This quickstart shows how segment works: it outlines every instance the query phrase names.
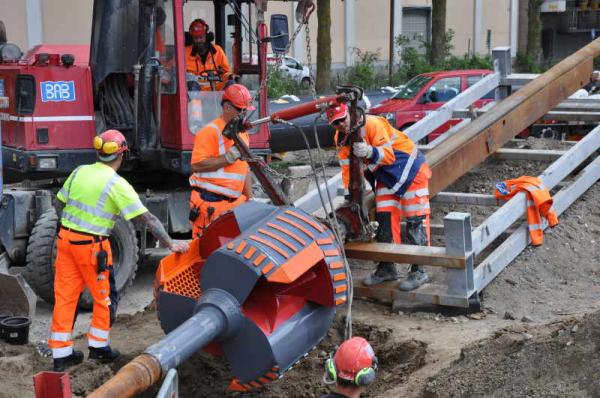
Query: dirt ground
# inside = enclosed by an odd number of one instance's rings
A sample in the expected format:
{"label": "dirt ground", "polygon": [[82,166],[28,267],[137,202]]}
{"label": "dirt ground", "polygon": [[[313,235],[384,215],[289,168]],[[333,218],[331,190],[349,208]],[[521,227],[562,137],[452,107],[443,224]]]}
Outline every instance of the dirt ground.
{"label": "dirt ground", "polygon": [[[485,289],[482,295],[482,311],[477,313],[439,307],[417,307],[411,304],[393,312],[390,305],[357,299],[353,308],[354,334],[366,337],[372,344],[379,358],[380,369],[377,381],[367,392],[366,397],[558,397],[599,397],[600,301],[597,297],[600,278],[600,183],[596,184],[559,218],[560,224],[546,233],[544,245],[527,249]],[[343,316],[340,312],[327,338],[304,359],[282,378],[257,393],[231,393],[226,390],[231,377],[228,366],[222,359],[199,353],[179,367],[181,397],[315,397],[329,388],[322,383],[323,362],[341,339],[339,328]],[[113,345],[124,353],[122,360],[110,366],[87,361],[69,369],[74,396],[84,396],[110,377],[120,367],[163,336],[153,309],[149,306],[138,314],[121,314],[112,333]],[[32,375],[51,366],[51,359],[39,356],[34,344],[19,346],[0,345],[0,397],[33,397]],[[453,184],[447,191],[491,193],[496,181],[526,175],[537,175],[549,165],[544,162],[502,161],[491,159]],[[474,228],[496,207],[433,206],[433,224],[440,224],[447,211],[467,211],[472,213]],[[151,268],[135,283],[136,294],[144,294],[145,299],[135,298],[137,306],[151,302]],[[552,141],[530,139],[523,144],[536,149],[547,148],[560,149],[563,144]],[[48,323],[47,307],[42,308],[47,313],[34,321],[35,341]],[[357,279],[371,269],[372,263],[352,263]],[[80,335],[75,344],[80,349],[85,349],[85,339]],[[158,387],[142,396],[155,397]],[[84,315],[78,327],[86,327],[88,322]],[[435,279],[443,277],[438,271],[433,273]],[[127,303],[127,293],[121,301]],[[444,243],[439,236],[435,242]]]}

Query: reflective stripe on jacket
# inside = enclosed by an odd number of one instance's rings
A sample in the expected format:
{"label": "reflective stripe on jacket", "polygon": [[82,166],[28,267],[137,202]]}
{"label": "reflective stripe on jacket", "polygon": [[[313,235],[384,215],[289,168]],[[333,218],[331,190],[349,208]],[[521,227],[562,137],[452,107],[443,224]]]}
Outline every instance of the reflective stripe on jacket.
{"label": "reflective stripe on jacket", "polygon": [[544,238],[543,232],[544,228],[542,217],[546,218],[550,227],[555,227],[558,223],[558,219],[555,211],[553,207],[553,200],[548,190],[540,179],[536,177],[523,176],[516,179],[507,180],[497,184],[495,192],[496,198],[507,200],[511,198],[517,193],[521,191],[526,192],[527,202],[527,212],[530,237],[533,245],[542,245]]}
{"label": "reflective stripe on jacket", "polygon": [[58,199],[65,203],[61,219],[61,225],[74,230],[99,235],[108,236],[119,214],[128,220],[146,212],[147,210],[130,184],[116,173],[112,168],[98,161],[97,163],[78,167],[71,174],[57,195]]}
{"label": "reflective stripe on jacket", "polygon": [[[366,124],[363,130],[363,138],[365,142],[373,147],[373,154],[366,160],[369,170],[373,173],[377,180],[381,182],[398,196],[402,196],[411,184],[421,166],[425,161],[425,157],[418,150],[415,144],[402,132],[393,128],[386,119],[378,116],[368,115],[366,119]],[[338,146],[338,157],[342,172],[343,183],[345,188],[349,187],[350,147],[338,141],[339,132],[335,137],[336,146]]]}
{"label": "reflective stripe on jacket", "polygon": [[[199,77],[202,72],[208,70],[218,70],[224,72],[221,76],[223,82],[216,82],[216,90],[223,90],[225,82],[231,75],[231,69],[226,55],[223,49],[219,45],[211,44],[212,47],[206,57],[206,62],[202,63],[202,58],[198,55],[192,55],[192,45],[187,46],[185,49],[186,71],[194,74]],[[202,90],[210,90],[210,86],[205,86]]]}
{"label": "reflective stripe on jacket", "polygon": [[[215,171],[203,172],[194,172],[189,179],[190,186],[202,189],[232,198],[237,198],[242,194],[248,172],[248,165],[246,161],[237,160],[232,164],[228,165]],[[194,164],[208,158],[217,157],[223,155],[234,145],[233,140],[223,136],[222,131],[227,123],[221,118],[217,118],[198,131],[195,137],[191,163]],[[248,143],[248,137],[245,132],[239,135],[244,142]]]}

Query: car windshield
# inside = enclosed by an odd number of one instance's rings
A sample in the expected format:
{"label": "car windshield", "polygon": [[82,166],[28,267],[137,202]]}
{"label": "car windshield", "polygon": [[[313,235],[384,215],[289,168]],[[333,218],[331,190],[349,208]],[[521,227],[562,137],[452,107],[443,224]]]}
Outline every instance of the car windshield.
{"label": "car windshield", "polygon": [[416,76],[407,82],[391,99],[410,99],[414,98],[421,89],[425,85],[433,78],[429,76]]}

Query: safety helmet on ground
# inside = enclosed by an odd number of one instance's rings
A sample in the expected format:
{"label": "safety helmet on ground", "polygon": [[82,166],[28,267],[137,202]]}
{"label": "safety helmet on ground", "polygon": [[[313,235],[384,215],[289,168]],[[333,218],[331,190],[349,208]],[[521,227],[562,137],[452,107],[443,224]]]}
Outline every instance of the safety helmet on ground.
{"label": "safety helmet on ground", "polygon": [[328,377],[334,382],[341,379],[359,386],[365,386],[370,384],[375,380],[378,361],[372,348],[368,342],[362,337],[354,337],[342,343],[342,344],[337,350],[333,358],[329,358],[325,364]]}
{"label": "safety helmet on ground", "polygon": [[209,28],[206,22],[202,19],[196,19],[191,22],[191,23],[189,27],[189,34],[193,37],[206,36],[209,30]]}
{"label": "safety helmet on ground", "polygon": [[348,113],[348,107],[346,103],[342,103],[340,104],[335,104],[328,107],[326,111],[326,114],[328,118],[329,123],[332,124],[337,120],[338,120],[342,119],[346,117]]}
{"label": "safety helmet on ground", "polygon": [[110,129],[93,138],[93,146],[101,161],[111,161],[117,158],[118,155],[128,150],[128,145],[124,135],[119,131],[114,129]]}
{"label": "safety helmet on ground", "polygon": [[250,93],[246,87],[240,84],[232,84],[225,89],[222,97],[222,101],[228,101],[234,106],[239,109],[254,110],[255,108],[252,104],[252,97]]}

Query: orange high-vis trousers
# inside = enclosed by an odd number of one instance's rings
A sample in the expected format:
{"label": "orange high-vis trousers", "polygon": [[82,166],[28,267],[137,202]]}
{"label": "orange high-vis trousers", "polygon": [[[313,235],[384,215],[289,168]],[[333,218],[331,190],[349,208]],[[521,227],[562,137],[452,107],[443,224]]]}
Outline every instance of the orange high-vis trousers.
{"label": "orange high-vis trousers", "polygon": [[[401,234],[401,223],[404,218],[407,222],[407,230],[408,238],[406,243],[420,245],[430,245],[430,211],[428,183],[431,176],[431,171],[427,164],[423,163],[411,184],[405,193],[401,197],[396,195],[393,191],[385,187],[381,182],[377,181],[376,192],[376,213],[389,213],[391,219],[388,228],[391,228],[392,242],[398,244],[402,243]],[[424,234],[420,232],[424,228]],[[384,237],[388,233],[383,233]]]}
{"label": "orange high-vis trousers", "polygon": [[53,359],[62,358],[70,355],[73,351],[72,331],[76,309],[80,295],[87,286],[93,298],[93,310],[91,323],[88,334],[88,346],[97,348],[109,346],[110,316],[110,295],[109,270],[98,273],[96,254],[102,249],[106,250],[108,257],[107,265],[112,266],[112,253],[108,239],[75,232],[61,228],[58,234],[54,284],[55,302],[48,346],[52,349]]}
{"label": "orange high-vis trousers", "polygon": [[190,204],[191,214],[195,208],[197,216],[195,220],[191,220],[192,224],[192,237],[196,238],[201,236],[205,228],[220,215],[225,212],[229,211],[247,201],[246,196],[242,194],[236,199],[232,201],[225,201],[227,200],[213,202],[202,199],[199,192],[195,190],[192,190],[190,200]]}

